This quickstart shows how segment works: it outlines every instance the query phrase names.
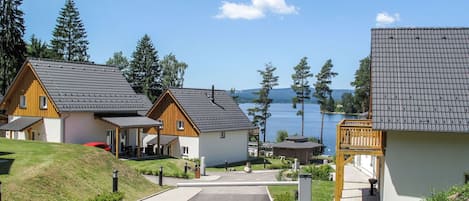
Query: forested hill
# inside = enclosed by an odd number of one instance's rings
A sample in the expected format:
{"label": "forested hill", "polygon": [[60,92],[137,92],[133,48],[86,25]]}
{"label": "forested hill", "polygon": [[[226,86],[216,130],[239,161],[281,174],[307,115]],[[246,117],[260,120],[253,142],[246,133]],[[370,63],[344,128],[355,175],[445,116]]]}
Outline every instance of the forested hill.
{"label": "forested hill", "polygon": [[[277,89],[273,89],[270,93],[269,97],[272,98],[274,103],[291,103],[292,99],[296,94],[294,92],[291,88],[279,88]],[[256,95],[252,92],[256,92],[260,89],[247,89],[245,90],[237,90],[236,92],[238,96],[239,94],[239,102],[242,103],[247,103],[252,102],[252,100],[256,98]],[[333,89],[333,91],[332,95],[335,101],[342,99],[341,98],[342,94],[347,93],[353,93],[353,89]],[[317,101],[313,96],[311,99],[306,102],[316,103]],[[310,94],[314,94],[314,89],[311,89],[312,93]]]}

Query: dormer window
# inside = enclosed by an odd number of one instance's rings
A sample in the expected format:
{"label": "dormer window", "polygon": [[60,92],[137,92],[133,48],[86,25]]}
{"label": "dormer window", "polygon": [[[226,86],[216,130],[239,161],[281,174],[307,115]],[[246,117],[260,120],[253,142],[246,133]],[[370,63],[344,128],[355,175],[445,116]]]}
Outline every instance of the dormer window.
{"label": "dormer window", "polygon": [[176,122],[177,130],[184,130],[184,122],[180,120],[179,120]]}
{"label": "dormer window", "polygon": [[39,96],[40,109],[47,109],[47,100],[46,96]]}
{"label": "dormer window", "polygon": [[21,95],[20,98],[20,100],[19,107],[23,109],[26,109],[27,105],[26,107],[26,96],[25,95]]}

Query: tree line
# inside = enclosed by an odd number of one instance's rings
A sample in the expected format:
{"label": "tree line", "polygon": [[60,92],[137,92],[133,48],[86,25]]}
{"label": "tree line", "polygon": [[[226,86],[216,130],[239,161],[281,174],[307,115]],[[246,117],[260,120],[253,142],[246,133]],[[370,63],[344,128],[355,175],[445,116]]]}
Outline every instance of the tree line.
{"label": "tree line", "polygon": [[[292,100],[292,106],[295,110],[300,105],[296,114],[301,117],[301,136],[304,136],[304,121],[305,101],[315,97],[320,106],[321,120],[321,127],[320,136],[317,142],[323,143],[323,134],[324,114],[330,112],[361,113],[369,111],[370,82],[370,58],[366,57],[360,61],[360,65],[358,69],[355,73],[355,80],[350,84],[355,87],[354,93],[343,93],[341,100],[335,101],[332,96],[332,90],[330,87],[332,80],[339,73],[332,71],[333,65],[331,59],[327,60],[316,75],[311,72],[311,68],[308,64],[307,57],[303,57],[297,65],[293,67],[294,73],[291,75],[292,81],[291,89],[297,94]],[[248,115],[252,116],[254,124],[260,128],[260,132],[263,136],[263,143],[266,139],[267,120],[272,114],[268,111],[273,100],[269,97],[269,93],[278,83],[278,76],[275,75],[276,68],[269,62],[263,70],[258,70],[261,76],[260,90],[253,93],[258,97],[252,101],[255,103],[253,108],[248,109]],[[315,76],[316,81],[313,85],[314,89],[314,93],[312,93],[309,80]],[[282,132],[280,140],[282,140],[287,136],[286,132]],[[230,94],[235,95],[234,89],[232,89]],[[260,137],[256,138],[260,143]]]}
{"label": "tree line", "polygon": [[[52,33],[52,37],[50,44],[32,35],[28,44],[23,39],[25,30],[23,12],[19,8],[23,0],[0,0],[0,44],[0,90],[1,94],[5,94],[6,90],[13,80],[17,72],[27,57],[43,58],[66,61],[79,62],[89,62],[88,46],[87,33],[84,25],[80,18],[80,14],[73,0],[66,0],[64,7],[60,10],[59,15],[56,20],[56,25]],[[115,52],[112,57],[107,60],[106,64],[115,66],[119,68],[136,93],[142,93],[146,95],[153,101],[161,94],[163,90],[172,87],[183,87],[185,70],[189,67],[186,63],[177,60],[175,55],[171,53],[159,60],[158,53],[149,35],[145,34],[137,43],[135,51],[132,54],[131,59],[126,58],[121,51]]]}

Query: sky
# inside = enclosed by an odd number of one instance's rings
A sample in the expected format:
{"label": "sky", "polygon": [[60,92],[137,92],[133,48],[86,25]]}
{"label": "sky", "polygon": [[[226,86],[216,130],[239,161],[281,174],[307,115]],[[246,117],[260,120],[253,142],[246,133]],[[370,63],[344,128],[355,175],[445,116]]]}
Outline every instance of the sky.
{"label": "sky", "polygon": [[[360,60],[369,55],[370,49],[370,29],[380,27],[469,27],[469,1],[465,0],[440,1],[430,0],[415,1],[403,0],[374,0],[348,1],[329,0],[325,1],[293,0],[211,0],[197,1],[175,0],[168,1],[136,0],[74,0],[87,32],[90,60],[103,65],[116,52],[121,51],[130,59],[139,39],[148,34],[157,50],[160,59],[172,52],[178,60],[189,64],[185,74],[184,88],[210,88],[212,84],[218,89],[244,89],[259,88],[261,79],[258,70],[263,70],[267,62],[278,68],[274,74],[279,76],[279,88],[288,88],[292,83],[293,67],[297,65],[302,57],[307,57],[312,73],[316,74],[328,59],[332,60],[334,71],[340,74],[332,80],[331,89],[353,89],[351,85]],[[66,0],[24,0],[21,8],[24,13],[26,32],[24,38],[28,41],[33,34],[40,39],[49,42],[60,11]],[[313,77],[310,82],[311,86],[316,81]]]}

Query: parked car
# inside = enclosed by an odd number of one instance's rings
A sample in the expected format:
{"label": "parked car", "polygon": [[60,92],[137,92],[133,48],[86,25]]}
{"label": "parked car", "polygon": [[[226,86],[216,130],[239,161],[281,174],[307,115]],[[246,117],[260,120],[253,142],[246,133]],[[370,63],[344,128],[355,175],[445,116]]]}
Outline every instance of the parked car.
{"label": "parked car", "polygon": [[107,144],[103,142],[87,142],[89,143],[85,143],[84,146],[88,146],[100,148],[105,150],[106,151],[111,151],[111,147]]}

